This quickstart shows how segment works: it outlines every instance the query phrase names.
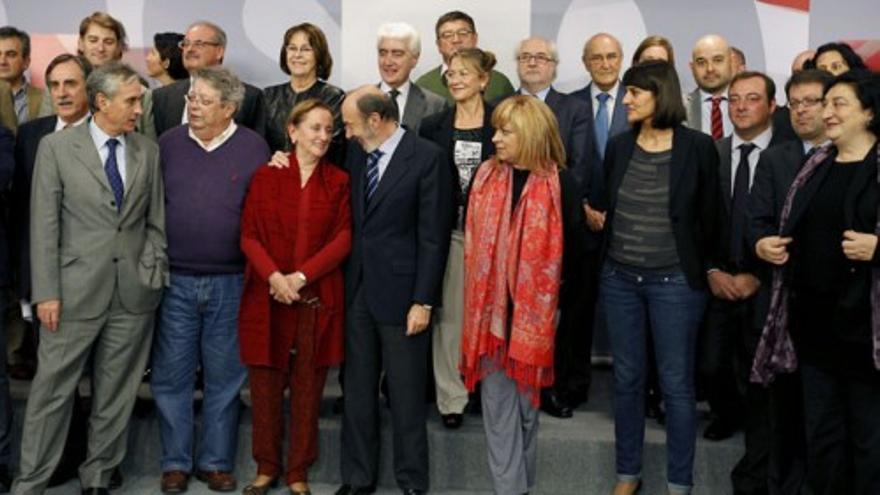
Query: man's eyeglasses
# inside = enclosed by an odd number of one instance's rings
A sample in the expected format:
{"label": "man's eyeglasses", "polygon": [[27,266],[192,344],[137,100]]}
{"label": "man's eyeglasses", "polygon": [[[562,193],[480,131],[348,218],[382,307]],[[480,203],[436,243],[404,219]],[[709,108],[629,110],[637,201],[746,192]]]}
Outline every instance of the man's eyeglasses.
{"label": "man's eyeglasses", "polygon": [[537,64],[542,65],[552,62],[555,62],[555,59],[543,53],[535,54],[526,53],[522,53],[517,57],[517,61],[521,63],[531,63],[533,62]]}
{"label": "man's eyeglasses", "polygon": [[439,34],[439,38],[445,41],[451,41],[456,37],[460,38],[464,38],[473,34],[474,32],[473,30],[464,28],[459,30],[451,31],[446,31]]}
{"label": "man's eyeglasses", "polygon": [[212,41],[208,41],[198,40],[193,41],[184,39],[177,44],[180,49],[185,49],[189,47],[192,47],[200,50],[207,46],[213,46],[215,47],[220,46],[220,43]]}
{"label": "man's eyeglasses", "polygon": [[185,95],[185,100],[190,104],[197,104],[204,107],[209,106],[214,104],[216,100],[207,98],[200,96],[193,92],[190,92]]}
{"label": "man's eyeglasses", "polygon": [[803,99],[795,99],[789,100],[788,104],[790,109],[795,110],[802,107],[802,108],[807,109],[815,107],[823,102],[823,98],[813,97],[808,97]]}

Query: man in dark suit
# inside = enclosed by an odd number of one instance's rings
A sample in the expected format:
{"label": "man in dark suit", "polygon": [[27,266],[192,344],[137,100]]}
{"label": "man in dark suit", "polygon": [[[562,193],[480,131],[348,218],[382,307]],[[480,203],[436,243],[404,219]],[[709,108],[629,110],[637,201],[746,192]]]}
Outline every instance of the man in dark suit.
{"label": "man in dark suit", "polygon": [[772,115],[775,108],[775,85],[772,79],[760,72],[744,71],[733,77],[728,90],[729,115],[735,132],[716,142],[720,160],[719,176],[725,213],[720,232],[721,265],[710,271],[709,280],[713,297],[708,306],[698,361],[705,380],[706,395],[716,419],[705,430],[704,437],[711,440],[721,440],[729,437],[740,427],[745,426],[746,452],[731,474],[735,493],[752,494],[767,493],[768,435],[766,428],[766,390],[748,382],[748,373],[758,338],[754,331],[754,300],[761,283],[745,237],[748,197],[760,154],[778,141],[772,127]]}
{"label": "man in dark suit", "polygon": [[[796,140],[785,141],[762,152],[755,171],[753,184],[749,196],[747,242],[762,258],[783,260],[787,255],[787,246],[790,240],[778,236],[778,222],[786,196],[792,182],[811,151],[828,142],[822,115],[823,88],[833,77],[824,71],[813,69],[795,73],[786,85],[792,127],[797,136]],[[770,492],[791,495],[798,494],[804,478],[805,458],[805,446],[800,375],[796,373],[780,375],[768,390],[768,406],[755,413],[765,418],[769,446],[768,481]],[[760,264],[758,270],[762,285],[755,297],[754,306],[753,335],[760,335],[770,304],[771,273],[767,264]]]}
{"label": "man in dark suit", "polygon": [[[200,68],[222,64],[225,53],[227,38],[225,33],[218,25],[205,21],[200,21],[190,25],[182,42],[182,54],[184,67],[191,73]],[[191,78],[153,90],[152,115],[157,138],[169,129],[185,122],[186,114],[185,96],[190,92]],[[245,83],[245,98],[234,117],[236,123],[248,127],[261,135],[265,134],[266,118],[262,90]]]}
{"label": "man in dark suit", "polygon": [[440,112],[448,106],[446,99],[411,82],[410,77],[412,69],[417,65],[421,47],[419,35],[415,28],[408,24],[399,22],[380,25],[377,44],[379,72],[382,80],[379,85],[380,89],[391,97],[398,110],[399,119],[402,126],[417,135],[422,121],[425,117]]}
{"label": "man in dark suit", "polygon": [[[6,323],[5,319],[6,307],[6,298],[0,298],[0,492],[8,491],[11,483],[9,469],[12,459],[11,453],[12,405],[9,390],[9,383],[7,371],[6,334]],[[13,154],[15,138],[11,130],[0,125],[0,188],[7,190],[12,179],[15,165]],[[0,289],[5,293],[10,285],[12,278],[9,272],[9,248],[10,244],[5,222],[0,219]]]}
{"label": "man in dark suit", "polygon": [[[583,48],[582,61],[592,81],[581,89],[570,94],[572,98],[585,103],[593,135],[586,138],[593,143],[587,150],[587,169],[581,179],[586,216],[595,220],[603,214],[593,208],[597,199],[604,194],[605,178],[604,159],[607,143],[611,138],[629,129],[626,109],[623,104],[625,89],[619,81],[623,52],[619,41],[609,33],[598,33],[587,40]],[[579,324],[587,327],[582,330],[590,335],[598,351],[610,352],[609,340],[602,324],[602,318],[595,318],[596,303],[598,296],[598,255],[602,234],[588,231],[587,254],[583,258],[582,273],[589,278],[582,284],[584,292],[580,299],[583,313]],[[575,406],[579,397],[575,396],[568,400]],[[600,323],[593,329],[594,321]]]}
{"label": "man in dark suit", "polygon": [[[564,278],[565,282],[560,300],[561,316],[556,336],[554,367],[555,385],[542,391],[541,410],[555,417],[564,418],[571,417],[573,408],[587,399],[590,382],[590,352],[592,344],[592,325],[585,322],[592,321],[594,315],[585,286],[593,276],[578,269],[589,264],[579,263],[588,253],[573,253],[567,259]],[[542,37],[531,37],[522,41],[516,50],[517,72],[520,82],[519,94],[533,95],[545,102],[551,109],[556,117],[566,154],[567,167],[582,185],[589,174],[590,158],[594,152],[595,140],[589,108],[584,100],[557,92],[552,86],[556,73],[559,58],[555,43]]]}
{"label": "man in dark suit", "polygon": [[398,126],[395,109],[389,97],[372,84],[358,89],[346,97],[342,109],[347,138],[352,139],[345,166],[351,174],[352,246],[346,273],[346,352],[344,409],[341,467],[343,483],[337,495],[372,493],[376,483],[379,453],[378,373],[383,369],[387,375],[394,441],[394,468],[396,481],[405,494],[419,494],[428,491],[428,454],[425,393],[430,335],[427,331],[433,306],[438,305],[453,221],[453,177],[439,147]]}

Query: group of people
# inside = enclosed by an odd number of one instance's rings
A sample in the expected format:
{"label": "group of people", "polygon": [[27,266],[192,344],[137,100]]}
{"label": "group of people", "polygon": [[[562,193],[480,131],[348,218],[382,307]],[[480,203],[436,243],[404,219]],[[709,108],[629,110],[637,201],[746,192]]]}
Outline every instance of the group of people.
{"label": "group of people", "polygon": [[[496,55],[480,48],[474,19],[456,10],[439,17],[434,34],[443,63],[412,82],[421,51],[420,33],[404,22],[386,23],[377,30],[379,82],[346,92],[327,82],[334,64],[323,31],[307,22],[284,32],[278,65],[290,80],[260,91],[222,65],[228,40],[221,26],[198,20],[183,33],[157,33],[146,63],[155,88],[120,60],[127,46],[123,24],[99,11],[81,21],[77,54],[60,54],[47,65],[45,92],[27,84],[31,39],[16,27],[0,27],[0,186],[9,191],[8,232],[0,229],[0,279],[38,322],[37,361],[26,408],[15,494],[42,494],[65,459],[64,441],[76,433],[77,388],[84,374],[92,378],[87,448],[77,466],[83,494],[105,494],[122,483],[118,468],[126,453],[126,430],[146,367],[161,427],[161,492],[184,493],[192,476],[216,491],[237,491],[235,469],[241,388],[249,383],[256,475],[241,492],[263,495],[280,481],[294,494],[309,494],[308,470],[318,457],[318,414],[328,370],[340,365],[342,432],[341,458],[342,495],[374,493],[378,474],[380,388],[390,408],[395,480],[405,495],[428,492],[427,395],[434,395],[445,428],[460,427],[467,407],[482,413],[494,492],[519,495],[535,489],[539,410],[563,419],[588,398],[593,321],[607,324],[613,360],[617,495],[641,490],[645,415],[662,416],[667,432],[667,488],[670,494],[689,494],[693,486],[698,394],[706,395],[715,418],[703,435],[717,441],[745,429],[745,454],[730,475],[735,493],[880,493],[880,325],[878,251],[880,80],[845,43],[830,43],[798,56],[785,89],[787,105],[777,104],[774,80],[747,67],[745,56],[717,34],[696,41],[690,64],[698,88],[683,96],[670,41],[650,35],[634,51],[631,67],[621,76],[624,51],[616,37],[603,32],[586,39],[582,60],[592,82],[570,95],[552,88],[559,57],[553,41],[530,36],[515,48],[518,88],[494,68]],[[9,469],[11,413],[6,373],[0,382],[0,464]],[[200,380],[202,425],[195,439],[193,394]],[[285,421],[289,431],[286,462],[283,455]]]}

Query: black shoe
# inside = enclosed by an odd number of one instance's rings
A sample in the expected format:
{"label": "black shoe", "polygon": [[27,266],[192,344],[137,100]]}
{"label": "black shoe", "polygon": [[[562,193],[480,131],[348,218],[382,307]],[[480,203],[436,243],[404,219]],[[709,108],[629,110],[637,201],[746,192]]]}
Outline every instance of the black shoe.
{"label": "black shoe", "polygon": [[332,414],[338,415],[342,414],[344,410],[344,397],[340,396],[333,401],[332,410]]}
{"label": "black shoe", "polygon": [[482,416],[482,407],[480,394],[474,394],[469,394],[468,402],[465,409],[469,414],[477,416]]}
{"label": "black shoe", "polygon": [[81,493],[84,495],[109,495],[110,493],[107,488],[99,487],[95,487],[91,488],[84,488]]}
{"label": "black shoe", "polygon": [[413,489],[403,489],[402,492],[403,495],[423,495],[425,492],[421,490]]}
{"label": "black shoe", "polygon": [[740,429],[737,425],[730,424],[729,422],[716,419],[709,424],[705,430],[703,436],[705,439],[713,441],[721,441],[729,438]]}
{"label": "black shoe", "polygon": [[62,456],[62,460],[58,465],[49,480],[48,487],[53,488],[64,484],[73,479],[78,477],[78,468],[70,462],[66,462]]}
{"label": "black shoe", "polygon": [[562,419],[572,418],[573,413],[571,407],[561,400],[555,392],[551,391],[541,391],[541,398],[540,409],[551,416]]}
{"label": "black shoe", "polygon": [[566,394],[565,402],[572,408],[576,408],[585,403],[588,402],[588,390],[575,390],[577,391],[572,391]]}
{"label": "black shoe", "polygon": [[463,422],[463,415],[459,413],[452,413],[450,414],[445,414],[441,415],[441,419],[444,427],[448,429],[456,429],[460,428]]}
{"label": "black shoe", "polygon": [[375,486],[363,487],[356,487],[347,484],[343,484],[335,493],[335,495],[364,495],[371,494],[375,492]]}
{"label": "black shoe", "polygon": [[120,488],[123,484],[124,480],[120,470],[118,466],[113,469],[109,482],[108,486],[110,490],[116,490]]}

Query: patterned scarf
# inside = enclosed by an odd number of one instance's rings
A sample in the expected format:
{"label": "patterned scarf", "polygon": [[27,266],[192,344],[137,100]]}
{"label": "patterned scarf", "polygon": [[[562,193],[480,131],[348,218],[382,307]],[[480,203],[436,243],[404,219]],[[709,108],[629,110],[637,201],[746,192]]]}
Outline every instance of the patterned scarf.
{"label": "patterned scarf", "polygon": [[[479,168],[471,189],[466,221],[464,254],[464,316],[461,346],[462,357],[460,367],[467,388],[472,391],[479,380],[500,368],[517,382],[519,390],[527,395],[535,407],[539,406],[541,388],[552,385],[555,329],[555,319],[560,285],[563,247],[563,236],[560,181],[557,173],[546,174],[530,173],[518,203],[511,218],[513,174],[511,167],[497,163],[494,158]],[[509,342],[506,336],[509,327]]]}
{"label": "patterned scarf", "polygon": [[[774,266],[771,290],[771,303],[753,363],[750,380],[768,387],[777,373],[792,373],[797,367],[797,358],[789,331],[788,310],[790,289],[785,282],[787,265]],[[816,171],[836,150],[831,144],[818,149],[799,171],[788,191],[779,222],[779,230],[780,236],[789,219],[794,199],[799,190],[806,184]],[[873,267],[872,272],[871,292],[873,357],[875,368],[880,370],[880,269]],[[878,205],[878,213],[875,234],[880,236],[880,205]],[[880,144],[878,144],[878,183],[880,183]]]}

